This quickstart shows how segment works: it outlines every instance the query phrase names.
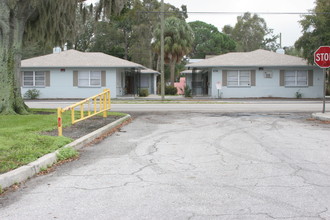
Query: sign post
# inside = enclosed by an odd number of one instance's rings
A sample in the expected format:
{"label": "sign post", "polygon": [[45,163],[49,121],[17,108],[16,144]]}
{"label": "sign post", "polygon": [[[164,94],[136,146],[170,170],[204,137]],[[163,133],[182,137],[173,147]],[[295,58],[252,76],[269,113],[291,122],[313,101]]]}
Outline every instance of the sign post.
{"label": "sign post", "polygon": [[321,46],[315,51],[314,56],[314,63],[318,65],[321,68],[323,68],[324,79],[323,104],[323,109],[322,113],[325,113],[326,94],[326,68],[329,68],[330,66],[330,46]]}
{"label": "sign post", "polygon": [[218,98],[220,99],[221,98],[220,93],[221,88],[222,90],[222,85],[221,81],[219,81],[216,83],[216,87],[218,91]]}

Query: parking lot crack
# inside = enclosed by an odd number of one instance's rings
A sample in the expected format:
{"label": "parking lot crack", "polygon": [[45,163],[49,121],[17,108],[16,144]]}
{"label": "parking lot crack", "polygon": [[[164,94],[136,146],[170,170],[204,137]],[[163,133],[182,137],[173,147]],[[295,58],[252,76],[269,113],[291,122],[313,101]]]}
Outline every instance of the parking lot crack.
{"label": "parking lot crack", "polygon": [[146,165],[131,173],[129,174],[131,175],[135,175],[141,172],[147,168],[148,168],[155,165],[156,164],[149,164],[147,165]]}

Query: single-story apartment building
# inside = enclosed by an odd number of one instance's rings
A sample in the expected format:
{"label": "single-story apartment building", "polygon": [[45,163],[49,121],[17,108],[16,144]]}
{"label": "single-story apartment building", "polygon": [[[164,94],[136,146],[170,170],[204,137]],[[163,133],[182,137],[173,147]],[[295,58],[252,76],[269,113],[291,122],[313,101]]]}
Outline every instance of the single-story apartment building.
{"label": "single-story apartment building", "polygon": [[130,94],[138,94],[140,87],[148,88],[152,94],[156,83],[157,73],[145,73],[140,72],[146,68],[139,64],[122,59],[102,53],[88,52],[82,52],[74,50],[66,50],[68,51],[57,52],[48,55],[22,60],[21,65],[21,89],[23,96],[29,89],[36,89],[40,91],[40,98],[44,99],[69,98],[86,98],[94,95],[102,91],[106,88],[110,89],[112,98],[116,98]]}
{"label": "single-story apartment building", "polygon": [[310,65],[304,59],[297,57],[279,53],[259,49],[251,52],[234,52],[221,55],[186,65],[192,72],[186,72],[186,80],[187,84],[192,90],[194,96],[208,96],[214,98],[250,98],[272,97],[295,98],[297,94],[301,94],[302,98],[319,98],[323,97],[324,80],[323,71],[319,67]]}

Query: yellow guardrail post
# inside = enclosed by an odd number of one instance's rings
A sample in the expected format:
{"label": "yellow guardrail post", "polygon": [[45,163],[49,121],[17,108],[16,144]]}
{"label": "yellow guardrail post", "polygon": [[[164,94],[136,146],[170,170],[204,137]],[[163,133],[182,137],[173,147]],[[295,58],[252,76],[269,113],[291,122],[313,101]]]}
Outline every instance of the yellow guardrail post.
{"label": "yellow guardrail post", "polygon": [[109,89],[108,96],[108,108],[111,109],[111,94]]}
{"label": "yellow guardrail post", "polygon": [[104,118],[107,117],[107,110],[106,112],[107,106],[107,91],[109,90],[105,89],[102,91],[105,93],[101,96],[103,100],[103,111],[104,109],[103,116]]}
{"label": "yellow guardrail post", "polygon": [[[72,110],[71,111],[71,120],[72,124],[74,124],[78,122],[89,118],[101,113],[103,113],[103,117],[107,117],[107,111],[111,109],[111,101],[110,90],[108,89],[104,89],[103,92],[79,102],[65,108],[59,108],[57,109],[58,117],[58,136],[62,136],[62,117],[63,112]],[[84,111],[85,106],[83,105],[87,105],[87,113],[85,117]],[[76,119],[75,112],[75,108],[79,108],[77,110],[77,115],[78,119]],[[93,110],[91,106],[91,105],[91,101],[93,104]],[[93,112],[92,114],[91,109]],[[78,112],[80,111],[80,114]]]}
{"label": "yellow guardrail post", "polygon": [[74,124],[75,116],[75,110],[73,107],[71,110],[71,123]]}
{"label": "yellow guardrail post", "polygon": [[58,136],[62,136],[62,108],[57,108],[57,112],[58,118],[57,117],[58,129]]}

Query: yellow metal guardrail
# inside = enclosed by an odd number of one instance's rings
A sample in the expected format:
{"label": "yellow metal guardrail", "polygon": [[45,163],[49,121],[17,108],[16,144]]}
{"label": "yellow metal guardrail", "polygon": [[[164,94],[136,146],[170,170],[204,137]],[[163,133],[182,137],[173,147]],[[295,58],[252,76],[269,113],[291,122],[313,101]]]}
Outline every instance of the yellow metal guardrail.
{"label": "yellow metal guardrail", "polygon": [[[99,94],[92,97],[90,97],[84,100],[72,105],[65,108],[57,108],[58,120],[58,136],[62,136],[62,114],[66,111],[71,111],[71,123],[74,124],[78,122],[89,118],[101,113],[103,113],[103,117],[107,117],[107,111],[111,109],[111,103],[110,90],[108,89],[104,89],[102,93]],[[76,119],[75,111],[77,111],[77,110],[81,113],[78,113],[78,118]],[[87,114],[85,115],[86,110]]]}

